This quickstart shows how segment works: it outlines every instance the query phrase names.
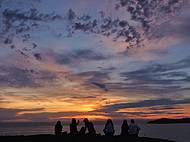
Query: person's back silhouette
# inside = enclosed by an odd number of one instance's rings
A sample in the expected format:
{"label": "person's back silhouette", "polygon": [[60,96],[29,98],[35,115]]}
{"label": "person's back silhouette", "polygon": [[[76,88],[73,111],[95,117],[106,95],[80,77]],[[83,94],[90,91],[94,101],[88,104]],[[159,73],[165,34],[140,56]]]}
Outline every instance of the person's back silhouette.
{"label": "person's back silhouette", "polygon": [[77,119],[73,118],[71,123],[70,126],[70,134],[73,135],[77,135],[78,134],[77,125],[79,124],[79,120],[77,123],[76,120]]}
{"label": "person's back silhouette", "polygon": [[87,134],[90,135],[95,135],[96,133],[96,131],[95,131],[93,123],[91,122],[86,118],[82,121],[85,123],[85,132],[87,128],[88,132]]}
{"label": "person's back silhouette", "polygon": [[82,127],[79,132],[79,135],[85,135],[86,129],[86,127]]}
{"label": "person's back silhouette", "polygon": [[115,132],[113,123],[111,119],[108,119],[105,125],[104,130],[103,130],[106,136],[113,136]]}
{"label": "person's back silhouette", "polygon": [[62,135],[62,128],[63,128],[61,124],[61,121],[57,121],[56,125],[55,126],[55,135]]}
{"label": "person's back silhouette", "polygon": [[129,127],[127,121],[128,120],[123,120],[123,123],[121,127],[121,135],[124,136],[128,136],[129,134],[128,130],[129,132]]}
{"label": "person's back silhouette", "polygon": [[138,136],[140,129],[138,126],[137,124],[136,126],[134,119],[131,119],[131,124],[129,126],[129,135],[134,137],[138,137]]}

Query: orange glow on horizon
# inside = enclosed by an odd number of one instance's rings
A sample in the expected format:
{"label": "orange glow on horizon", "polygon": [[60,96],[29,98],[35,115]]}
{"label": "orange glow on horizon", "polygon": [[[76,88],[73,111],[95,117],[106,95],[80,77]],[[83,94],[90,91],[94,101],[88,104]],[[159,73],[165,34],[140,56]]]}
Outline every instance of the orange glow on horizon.
{"label": "orange glow on horizon", "polygon": [[[162,108],[155,110],[150,107],[133,108],[119,109],[113,112],[117,114],[112,117],[112,112],[108,112],[108,113],[96,111],[108,106],[116,104],[123,103],[129,103],[136,102],[143,99],[146,95],[142,96],[142,98],[137,98],[134,94],[133,97],[128,97],[124,95],[129,93],[111,92],[99,92],[93,89],[86,91],[83,87],[81,90],[77,88],[77,94],[75,91],[67,93],[72,90],[64,90],[65,88],[61,86],[54,87],[54,86],[50,87],[32,88],[2,88],[3,92],[8,92],[7,95],[2,95],[0,96],[2,100],[6,100],[5,102],[1,102],[0,108],[18,110],[16,113],[16,117],[19,117],[15,121],[32,121],[28,119],[21,118],[25,116],[29,116],[32,120],[32,116],[36,116],[46,114],[49,121],[53,120],[57,120],[58,118],[63,119],[68,119],[74,117],[78,119],[87,118],[95,120],[104,120],[109,118],[118,119],[126,118],[145,119],[156,119],[164,117],[168,118],[174,118],[189,117],[190,115],[189,108],[190,110],[190,105],[177,105],[175,109],[170,110],[162,109]],[[168,116],[167,112],[172,112]],[[155,111],[159,113],[155,115]],[[61,90],[57,93],[56,90]],[[14,121],[13,119],[7,121]],[[158,105],[153,108],[159,107]],[[88,93],[91,92],[91,94]]]}

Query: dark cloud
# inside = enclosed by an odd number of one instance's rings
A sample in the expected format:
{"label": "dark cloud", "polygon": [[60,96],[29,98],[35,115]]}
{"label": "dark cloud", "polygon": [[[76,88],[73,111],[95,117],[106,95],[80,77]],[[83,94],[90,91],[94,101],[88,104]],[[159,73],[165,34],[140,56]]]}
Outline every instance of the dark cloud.
{"label": "dark cloud", "polygon": [[160,25],[156,27],[152,30],[152,35],[150,36],[155,37],[162,37],[166,36],[170,37],[170,36],[182,39],[186,39],[189,40],[190,34],[190,25],[188,21],[190,20],[189,12],[189,8],[188,10],[184,10],[182,14],[181,14],[177,17],[176,17],[170,21],[163,23]]}
{"label": "dark cloud", "polygon": [[[36,29],[40,30],[42,28],[43,30],[42,23],[49,22],[56,20],[60,20],[64,18],[54,13],[46,14],[39,12],[37,9],[33,8],[29,8],[29,10],[27,11],[23,11],[22,9],[6,8],[8,9],[3,9],[0,14],[2,15],[2,19],[0,19],[2,23],[2,25],[0,29],[1,36],[1,40],[3,40],[5,45],[10,45],[10,48],[15,51],[19,51],[20,54],[25,56],[31,53],[29,52],[33,50],[37,47],[38,47],[36,43],[29,43],[32,42],[30,31],[31,32]],[[15,38],[19,39],[21,42],[25,43],[27,42],[28,43],[27,46],[22,49],[21,47],[17,47],[15,43],[13,42]],[[34,57],[38,60],[40,60],[42,58],[38,55],[40,54],[34,54]],[[28,44],[31,44],[30,47]]]}
{"label": "dark cloud", "polygon": [[160,64],[148,65],[148,66],[138,70],[127,72],[125,72],[121,73],[121,76],[125,82],[121,83],[112,83],[106,84],[111,87],[109,88],[121,89],[125,89],[134,91],[157,92],[159,93],[164,92],[174,92],[184,90],[189,90],[190,88],[183,85],[190,82],[190,77],[189,73],[184,69],[186,69],[190,68],[190,62],[189,64],[190,57],[187,57],[183,59],[175,63],[167,64]]}
{"label": "dark cloud", "polygon": [[[32,42],[32,36],[28,33],[37,29],[39,31],[44,30],[44,27],[48,26],[48,31],[53,32],[51,31],[59,32],[58,37],[71,37],[79,31],[81,31],[87,34],[95,34],[102,35],[107,37],[111,37],[113,41],[119,41],[126,42],[126,48],[136,47],[143,46],[143,38],[145,38],[136,28],[135,26],[131,25],[129,20],[125,20],[104,15],[104,11],[101,11],[97,18],[93,17],[87,14],[82,15],[78,15],[73,9],[70,9],[63,15],[56,14],[55,12],[49,13],[42,13],[39,9],[33,8],[29,8],[32,6],[28,3],[29,10],[9,8],[1,10],[2,18],[2,26],[0,30],[0,33],[2,33],[2,39],[4,40],[4,44],[10,45],[10,48],[16,50],[16,45],[12,45],[14,38],[20,39],[23,43],[28,42]],[[127,0],[121,0],[116,4],[120,7],[125,7],[130,14],[133,21],[140,22],[143,28],[144,28],[144,32],[148,35],[148,33],[153,37],[152,34],[155,29],[155,23],[157,24],[160,22],[154,20],[159,18],[161,16],[168,17],[168,15],[173,14],[182,7],[181,1],[177,0],[167,0],[166,2],[162,2],[158,0],[145,0],[141,1]],[[63,24],[64,28],[63,27],[64,31],[55,31],[54,26],[49,26],[50,23],[55,20],[60,23],[66,21],[67,24]],[[34,50],[34,47],[39,47],[32,44],[31,47],[27,47],[21,51],[22,55],[27,55],[28,51]],[[67,57],[62,59],[67,63],[71,60]],[[148,32],[150,28],[154,28],[149,32]],[[40,58],[35,58],[38,60]],[[99,56],[93,57],[96,58]]]}
{"label": "dark cloud", "polygon": [[149,65],[147,68],[143,69],[140,70],[136,72],[137,74],[137,72],[146,73],[146,72],[151,73],[160,73],[169,71],[173,71],[179,69],[190,68],[190,61],[189,63],[190,59],[190,56],[188,56],[183,59],[177,62],[168,64],[159,64]]}
{"label": "dark cloud", "polygon": [[27,119],[24,117],[22,117],[17,114],[20,112],[24,112],[29,111],[32,112],[30,111],[34,112],[37,111],[41,111],[44,109],[42,108],[27,109],[12,109],[4,108],[0,108],[0,115],[1,113],[0,118],[0,123],[2,121],[6,121],[20,119]]}
{"label": "dark cloud", "polygon": [[132,117],[137,119],[138,118],[149,119],[149,117],[154,116],[168,115],[172,116],[170,115],[182,115],[182,117],[184,113],[182,112],[178,112],[180,111],[174,112],[168,111],[164,110],[166,111],[148,111],[150,112],[142,111],[138,111],[122,112],[107,112],[103,115],[105,116],[114,118],[114,120],[120,120],[127,117],[128,119],[128,117]]}
{"label": "dark cloud", "polygon": [[[0,114],[1,112],[0,118],[0,122],[7,121],[15,121],[19,119],[23,119],[28,120],[35,122],[41,122],[52,121],[52,119],[56,119],[55,120],[59,119],[63,119],[63,117],[67,117],[70,116],[71,118],[77,115],[81,115],[83,113],[74,111],[66,112],[39,112],[37,111],[41,111],[45,110],[43,108],[29,109],[12,109],[0,108]],[[96,115],[100,113],[96,112],[87,112],[89,116],[90,115]],[[19,114],[20,113],[22,114]],[[69,119],[70,121],[70,118]]]}
{"label": "dark cloud", "polygon": [[96,87],[97,86],[105,91],[108,91],[108,89],[105,84],[100,83],[96,82],[92,82],[92,85],[93,83]]}
{"label": "dark cloud", "polygon": [[162,110],[160,111],[165,110],[171,110],[182,109],[184,108],[180,107],[176,106],[178,107],[175,106],[166,105],[162,106],[150,107],[149,110],[155,110],[159,111]]}
{"label": "dark cloud", "polygon": [[40,13],[37,9],[33,8],[31,8],[31,9],[25,12],[24,12],[19,9],[13,10],[9,9],[5,9],[2,14],[5,20],[4,23],[5,21],[5,31],[9,31],[13,26],[14,22],[18,21],[22,21],[23,22],[23,23],[19,25],[16,30],[20,33],[21,32],[27,31],[31,29],[31,28],[28,24],[28,26],[25,24],[22,24],[25,23],[30,20],[31,21],[49,21],[59,19],[63,18],[62,17],[55,14],[54,13],[50,14],[46,14]]}
{"label": "dark cloud", "polygon": [[35,86],[35,82],[33,80],[31,75],[25,70],[15,67],[0,66],[0,85],[13,86]]}
{"label": "dark cloud", "polygon": [[[140,22],[142,26],[146,32],[150,30],[150,28],[155,28],[154,25],[159,23],[161,20],[166,19],[170,14],[174,14],[182,8],[182,4],[184,4],[184,1],[180,0],[165,0],[164,2],[159,0],[142,0],[144,1],[138,0],[137,1],[131,0],[121,0],[119,1],[120,7],[125,7],[127,11],[131,14],[131,19],[136,21]],[[161,18],[164,16],[166,18]],[[160,21],[158,21],[159,19]]]}
{"label": "dark cloud", "polygon": [[88,80],[93,81],[98,81],[108,79],[110,79],[109,74],[110,72],[111,71],[106,69],[107,70],[102,69],[104,70],[95,71],[91,71],[83,72],[78,73],[77,75],[81,76],[92,77]]}
{"label": "dark cloud", "polygon": [[37,60],[41,61],[42,59],[41,54],[39,53],[35,53],[34,56],[36,59]]}
{"label": "dark cloud", "polygon": [[103,107],[102,109],[96,111],[110,112],[108,113],[112,112],[115,112],[121,109],[134,108],[148,107],[159,106],[170,106],[182,104],[190,104],[190,99],[179,100],[163,99],[157,99],[153,100],[146,100],[138,102],[130,103],[121,103],[109,105]]}
{"label": "dark cloud", "polygon": [[99,71],[95,71],[83,72],[76,74],[80,76],[88,77],[88,81],[87,79],[84,84],[87,85],[93,84],[94,85],[105,91],[110,90],[126,90],[131,92],[148,93],[154,93],[158,94],[163,93],[170,93],[182,91],[190,90],[190,89],[187,85],[190,81],[190,75],[187,71],[186,69],[190,68],[190,64],[189,63],[190,58],[189,56],[177,62],[168,64],[153,64],[144,67],[138,70],[120,73],[121,78],[123,82],[116,82],[112,83],[110,82],[111,78],[110,73],[116,68],[105,69],[101,68],[97,68],[99,69]]}
{"label": "dark cloud", "polygon": [[3,86],[21,87],[27,87],[25,86],[34,87],[38,87],[44,84],[39,83],[41,82],[52,82],[55,78],[56,80],[56,75],[53,73],[46,71],[37,71],[25,69],[23,69],[13,66],[0,66],[0,85]]}
{"label": "dark cloud", "polygon": [[155,115],[165,115],[163,114],[172,115],[177,115],[182,114],[180,115],[184,114],[181,112],[177,112],[163,111],[158,111],[146,112],[138,111],[140,112],[136,111],[134,112],[130,112],[124,113],[126,112],[121,112],[118,114],[123,115],[121,114],[126,115],[124,114],[131,115],[140,116],[144,117],[142,116]]}
{"label": "dark cloud", "polygon": [[96,96],[72,96],[69,98],[76,99],[94,99],[98,97]]}
{"label": "dark cloud", "polygon": [[57,61],[62,64],[69,64],[81,62],[82,60],[86,61],[90,61],[94,60],[98,61],[99,60],[104,60],[109,58],[108,56],[101,54],[103,53],[92,51],[94,50],[86,49],[77,49],[79,50],[74,50],[69,52],[65,52],[61,54],[57,55]]}
{"label": "dark cloud", "polygon": [[165,86],[161,84],[162,85],[149,84],[151,85],[145,84],[145,85],[137,83],[106,83],[107,87],[108,85],[109,90],[123,90],[123,91],[125,90],[130,92],[134,92],[140,94],[146,94],[144,93],[151,94],[162,94],[167,93],[165,94],[172,93],[176,93],[180,91],[186,91],[190,90],[190,88],[186,87],[181,87],[177,85],[176,86],[172,85],[174,86]]}
{"label": "dark cloud", "polygon": [[101,71],[96,71],[82,72],[76,75],[87,77],[89,78],[84,82],[84,85],[90,86],[92,85],[97,87],[104,91],[108,91],[109,90],[107,86],[106,86],[104,82],[109,81],[110,79],[109,73],[110,73],[112,69],[113,69],[115,68],[110,68],[110,70],[105,69],[99,70]]}
{"label": "dark cloud", "polygon": [[[124,42],[130,43],[130,47],[137,46],[137,45],[140,41],[140,33],[138,33],[136,29],[131,25],[129,25],[128,21],[116,19],[114,19],[111,17],[109,17],[101,16],[101,21],[97,20],[98,19],[93,19],[89,16],[84,16],[90,18],[84,18],[86,19],[79,17],[80,20],[79,20],[75,22],[74,28],[75,29],[71,28],[74,34],[76,29],[87,33],[91,33],[98,34],[109,37],[110,36],[112,35],[114,37],[113,39],[114,41],[117,40],[124,38]],[[84,17],[83,15],[82,17]]]}
{"label": "dark cloud", "polygon": [[[49,14],[40,13],[38,9],[32,8],[27,11],[24,11],[20,9],[11,9],[7,8],[7,9],[2,10],[2,26],[0,30],[0,33],[3,33],[2,39],[4,40],[4,44],[12,44],[14,38],[20,39],[23,43],[32,41],[31,35],[28,33],[37,29],[39,31],[44,29],[45,24],[50,23],[53,21],[57,20],[58,22],[69,21],[68,24],[64,25],[65,27],[64,31],[57,31],[61,37],[64,32],[64,37],[71,37],[79,31],[82,31],[86,33],[97,34],[109,37],[111,35],[114,41],[121,40],[125,42],[130,43],[130,47],[136,46],[140,41],[140,35],[135,28],[131,25],[129,25],[128,21],[118,19],[114,19],[111,17],[101,16],[98,18],[93,18],[88,15],[78,15],[71,9],[68,10],[64,16],[62,16],[53,12]],[[27,51],[35,50],[32,43],[31,47],[26,47],[22,52],[26,54],[28,53]],[[50,32],[55,30],[50,26],[47,27]],[[9,45],[12,47],[17,45]]]}

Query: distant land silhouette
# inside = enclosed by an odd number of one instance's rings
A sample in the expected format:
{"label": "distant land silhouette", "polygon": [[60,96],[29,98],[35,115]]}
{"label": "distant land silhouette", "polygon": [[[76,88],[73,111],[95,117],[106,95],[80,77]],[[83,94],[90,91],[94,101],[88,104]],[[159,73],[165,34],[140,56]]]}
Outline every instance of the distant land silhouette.
{"label": "distant land silhouette", "polygon": [[190,123],[190,118],[186,118],[176,119],[162,118],[161,119],[153,120],[154,121],[149,121],[148,124],[164,124],[177,123]]}

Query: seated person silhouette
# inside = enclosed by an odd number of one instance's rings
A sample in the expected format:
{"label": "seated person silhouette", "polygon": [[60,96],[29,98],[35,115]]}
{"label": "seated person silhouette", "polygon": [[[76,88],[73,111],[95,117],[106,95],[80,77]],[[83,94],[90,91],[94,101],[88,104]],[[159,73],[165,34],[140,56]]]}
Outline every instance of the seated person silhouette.
{"label": "seated person silhouette", "polygon": [[82,127],[79,132],[79,135],[85,135],[86,129],[85,127]]}
{"label": "seated person silhouette", "polygon": [[61,124],[61,121],[57,121],[56,125],[55,126],[55,135],[59,136],[62,135],[62,128],[63,128]]}
{"label": "seated person silhouette", "polygon": [[127,120],[123,120],[123,123],[121,127],[121,136],[128,136],[129,134],[128,130],[129,132],[129,128]]}
{"label": "seated person silhouette", "polygon": [[78,134],[77,125],[79,124],[79,120],[78,119],[78,123],[75,118],[73,118],[71,123],[70,126],[70,134],[73,135],[77,135]]}
{"label": "seated person silhouette", "polygon": [[82,121],[85,123],[85,133],[87,129],[88,131],[89,132],[84,134],[91,135],[95,135],[96,133],[96,131],[95,131],[93,123],[91,122],[86,118]]}
{"label": "seated person silhouette", "polygon": [[129,126],[129,135],[133,137],[138,137],[138,136],[140,129],[138,125],[136,124],[135,123],[134,119],[131,119],[131,124]]}
{"label": "seated person silhouette", "polygon": [[103,132],[104,132],[106,136],[113,136],[115,132],[113,123],[111,119],[108,119],[103,130]]}

